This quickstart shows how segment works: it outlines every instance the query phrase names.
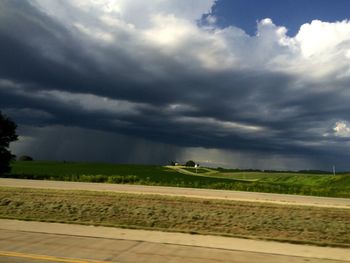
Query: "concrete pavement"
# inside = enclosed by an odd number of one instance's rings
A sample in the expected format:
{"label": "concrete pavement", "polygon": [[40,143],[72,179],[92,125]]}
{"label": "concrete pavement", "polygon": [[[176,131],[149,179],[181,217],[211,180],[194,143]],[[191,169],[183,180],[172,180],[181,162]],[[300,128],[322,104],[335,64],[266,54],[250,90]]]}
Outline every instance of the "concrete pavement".
{"label": "concrete pavement", "polygon": [[0,252],[0,262],[26,262],[30,263],[35,262],[41,262],[96,263],[118,262],[123,263],[137,262],[144,263],[170,262],[175,263],[189,262],[198,263],[221,262],[244,263],[248,262],[271,263],[283,262],[296,263],[306,262],[331,263],[341,262],[342,261],[316,259],[268,254],[240,251],[233,251],[217,249],[188,246],[155,243],[140,241],[118,240],[112,239],[84,237],[13,231],[0,230],[0,246],[2,249]]}
{"label": "concrete pavement", "polygon": [[319,247],[242,239],[212,236],[206,236],[175,233],[167,233],[155,231],[135,230],[101,227],[52,223],[32,222],[12,220],[0,220],[0,262],[69,262],[73,263],[92,262],[142,262],[148,263],[167,262],[179,263],[186,262],[221,262],[244,263],[252,262],[267,263],[276,263],[280,262],[297,263],[305,262],[318,263],[331,263],[350,262],[350,249]]}

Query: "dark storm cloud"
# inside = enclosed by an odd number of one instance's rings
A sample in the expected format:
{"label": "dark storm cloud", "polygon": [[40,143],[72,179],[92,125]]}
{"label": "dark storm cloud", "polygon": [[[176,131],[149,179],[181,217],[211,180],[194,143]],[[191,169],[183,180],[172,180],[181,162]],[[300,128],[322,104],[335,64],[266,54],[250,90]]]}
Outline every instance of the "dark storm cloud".
{"label": "dark storm cloud", "polygon": [[[85,35],[76,28],[62,23],[26,1],[7,0],[0,2],[0,107],[23,127],[40,126],[49,138],[54,134],[51,129],[69,129],[64,127],[75,127],[72,133],[77,137],[86,129],[90,135],[80,137],[78,146],[105,132],[109,134],[107,140],[113,140],[112,134],[132,135],[136,142],[143,139],[170,146],[215,148],[267,155],[302,156],[317,163],[330,162],[336,159],[344,165],[349,156],[344,149],[349,140],[348,136],[336,137],[333,128],[337,121],[350,121],[348,114],[350,107],[347,85],[349,81],[345,79],[331,81],[304,79],[292,71],[273,70],[261,65],[265,54],[256,54],[256,61],[250,62],[248,57],[243,63],[258,63],[253,67],[235,66],[212,70],[210,57],[203,61],[209,65],[205,67],[190,56],[198,57],[197,46],[204,48],[201,55],[206,56],[214,48],[206,38],[190,39],[179,47],[184,53],[174,54],[167,50],[161,51],[158,46],[142,42],[139,34],[121,27],[105,30],[117,38],[112,44],[98,41],[89,35]],[[104,26],[100,20],[91,18],[79,9],[81,20],[98,29]],[[256,52],[276,52],[288,56],[286,49],[274,43],[275,49],[256,47]],[[269,39],[271,29],[267,28],[264,36]],[[179,148],[174,147],[173,153],[165,158],[171,158]],[[257,39],[247,44],[251,46],[257,45]],[[242,45],[242,53],[249,53]],[[49,139],[44,139],[45,145],[49,145]],[[26,133],[24,127],[21,132]]]}
{"label": "dark storm cloud", "polygon": [[[76,127],[72,127],[53,125],[54,126],[44,127],[21,126],[19,132],[26,139],[21,143],[14,143],[13,148],[16,151],[23,154],[28,154],[39,160],[58,160],[104,162],[133,163],[134,162],[148,164],[152,164],[156,163],[165,165],[169,163],[169,160],[176,159],[181,153],[181,149],[175,146],[159,143],[153,143],[146,140],[135,137],[100,131]],[[40,133],[40,138],[36,137]]]}

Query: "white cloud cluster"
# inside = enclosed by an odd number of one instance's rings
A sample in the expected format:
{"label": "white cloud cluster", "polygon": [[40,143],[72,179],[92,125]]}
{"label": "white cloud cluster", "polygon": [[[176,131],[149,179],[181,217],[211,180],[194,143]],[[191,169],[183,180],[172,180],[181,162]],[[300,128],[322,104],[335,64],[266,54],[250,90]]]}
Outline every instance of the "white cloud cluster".
{"label": "white cloud cluster", "polygon": [[350,137],[350,128],[348,123],[343,121],[337,121],[333,129],[336,136],[343,137]]}
{"label": "white cloud cluster", "polygon": [[342,48],[341,46],[342,44],[346,45],[346,42],[349,42],[350,38],[350,22],[346,20],[339,22],[330,23],[328,22],[323,22],[319,20],[315,20],[310,23],[302,25],[299,32],[295,38],[300,46],[301,51],[304,56],[308,58],[313,56],[324,55],[328,53],[336,51],[335,49]]}

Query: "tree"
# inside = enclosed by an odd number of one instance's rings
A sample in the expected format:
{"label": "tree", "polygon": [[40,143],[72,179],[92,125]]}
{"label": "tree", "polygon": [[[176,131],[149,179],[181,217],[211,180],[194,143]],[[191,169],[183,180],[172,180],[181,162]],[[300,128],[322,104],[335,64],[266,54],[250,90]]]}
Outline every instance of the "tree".
{"label": "tree", "polygon": [[189,167],[195,167],[195,162],[192,160],[188,160],[190,161],[187,161],[185,165]]}
{"label": "tree", "polygon": [[21,156],[17,159],[20,161],[33,161],[33,158],[27,155],[22,155],[24,156]]}
{"label": "tree", "polygon": [[17,125],[10,119],[4,115],[3,115],[0,110],[0,175],[6,173],[10,171],[10,167],[9,165],[11,160],[15,158],[15,156],[11,154],[10,150],[8,149],[10,144],[10,142],[16,141],[18,138],[16,131]]}

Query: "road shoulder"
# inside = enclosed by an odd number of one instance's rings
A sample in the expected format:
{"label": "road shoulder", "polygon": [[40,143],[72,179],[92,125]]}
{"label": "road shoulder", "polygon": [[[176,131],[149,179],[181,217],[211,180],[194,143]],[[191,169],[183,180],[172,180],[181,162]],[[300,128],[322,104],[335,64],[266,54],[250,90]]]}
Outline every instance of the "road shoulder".
{"label": "road shoulder", "polygon": [[306,245],[301,245],[273,242],[214,236],[204,235],[196,235],[177,233],[170,233],[157,231],[137,230],[106,227],[101,227],[55,223],[49,223],[0,219],[0,229],[52,234],[113,239],[123,240],[140,241],[162,244],[169,244],[220,249],[229,250],[263,253],[280,255],[301,257],[321,259],[340,260],[348,262],[350,255],[350,249],[324,247],[318,247]]}

